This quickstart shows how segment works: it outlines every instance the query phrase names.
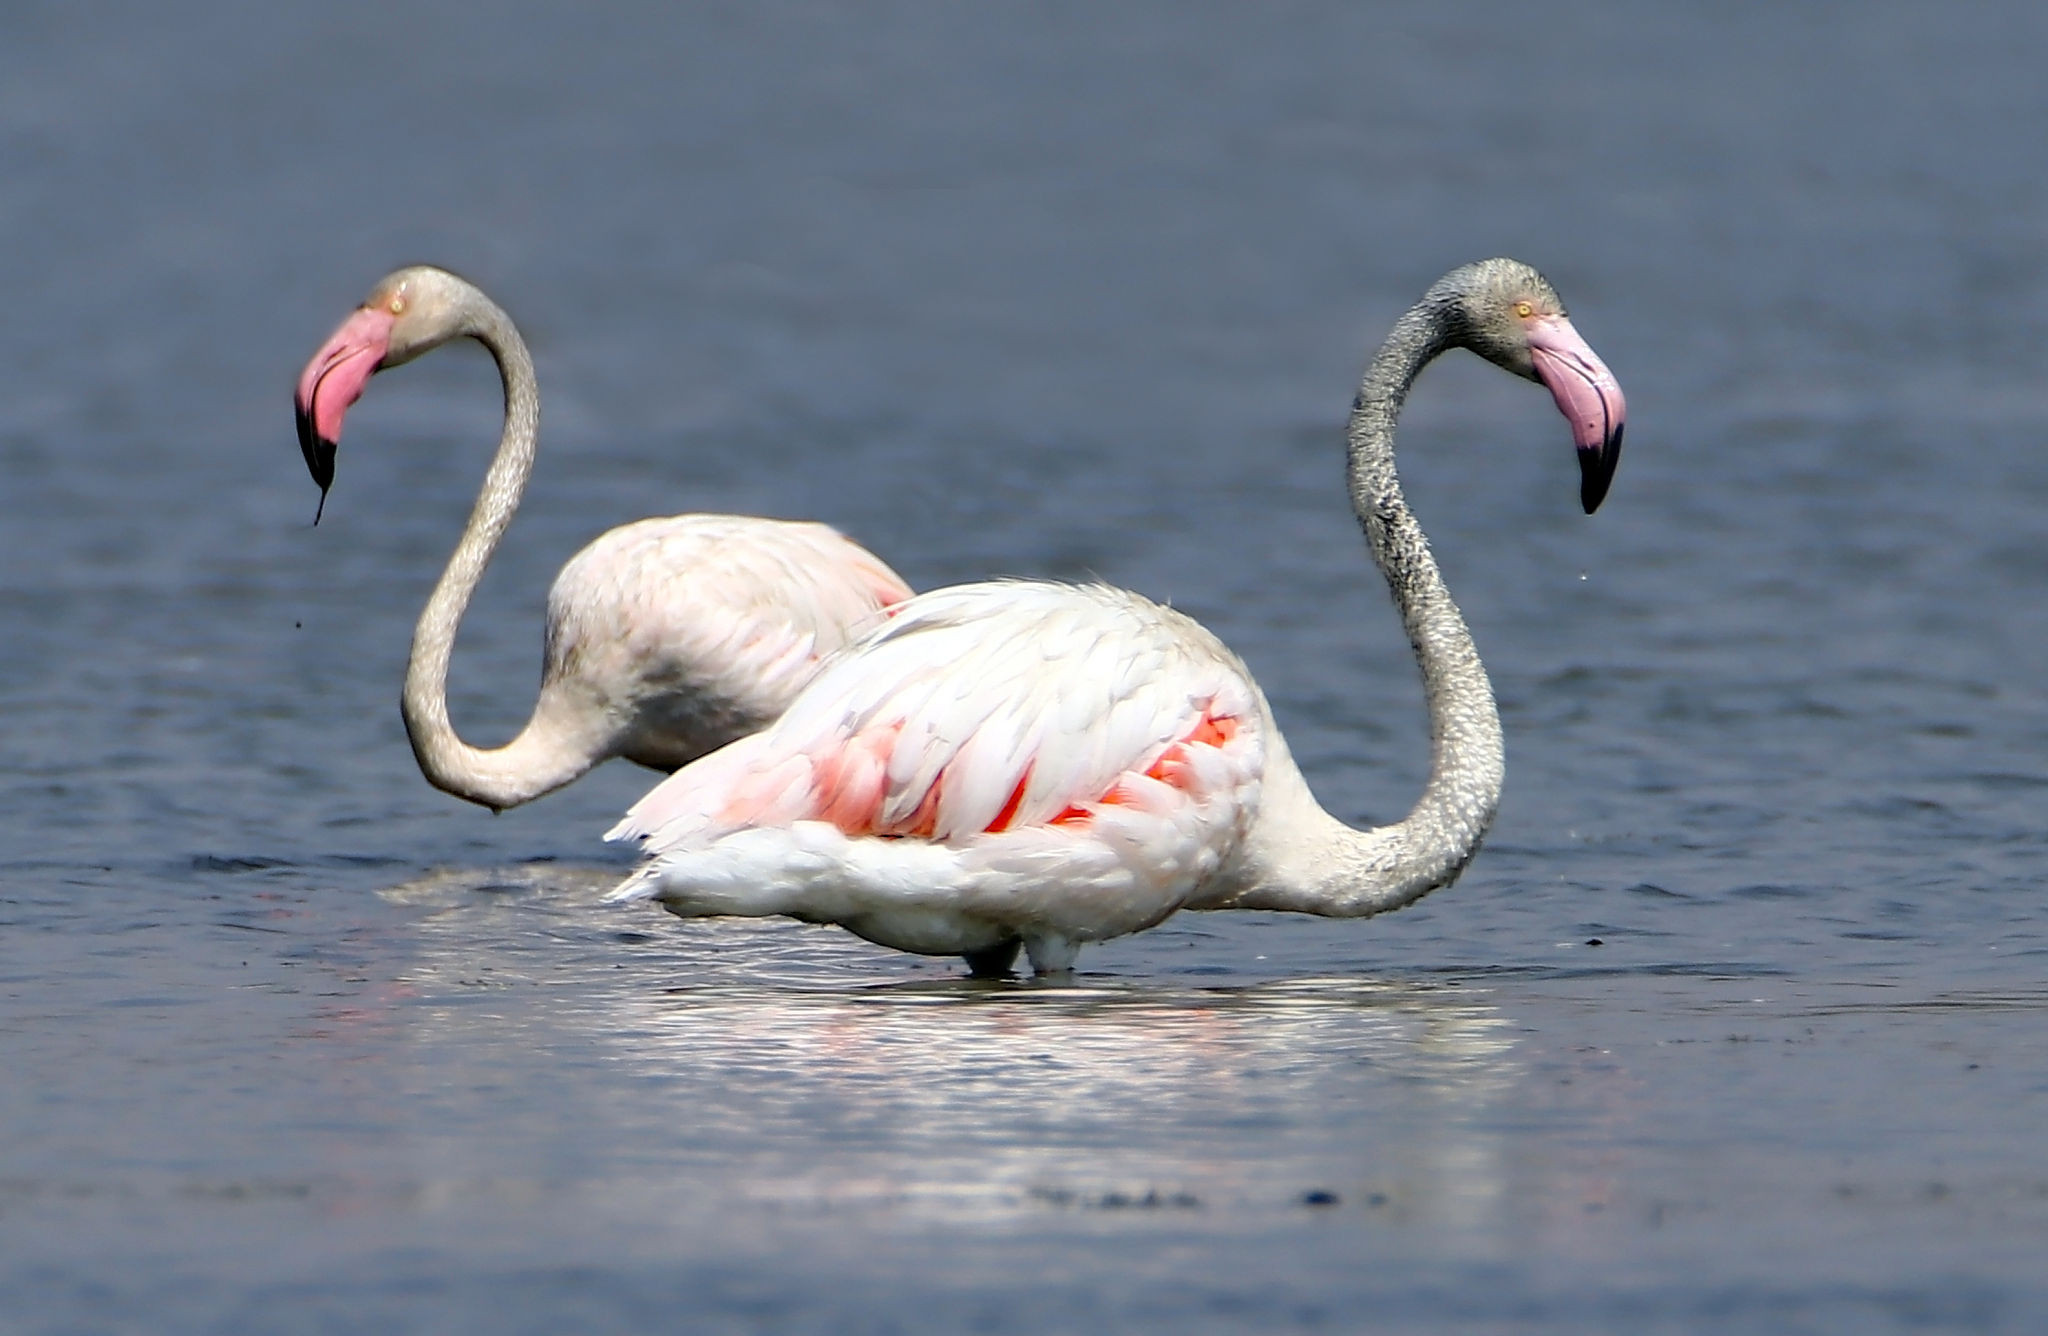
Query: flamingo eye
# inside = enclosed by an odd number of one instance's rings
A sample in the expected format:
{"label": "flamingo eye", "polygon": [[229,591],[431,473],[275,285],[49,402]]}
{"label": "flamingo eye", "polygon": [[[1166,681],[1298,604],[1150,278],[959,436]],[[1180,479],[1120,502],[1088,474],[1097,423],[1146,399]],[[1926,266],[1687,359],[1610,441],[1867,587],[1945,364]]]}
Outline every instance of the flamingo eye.
{"label": "flamingo eye", "polygon": [[406,308],[406,300],[403,295],[394,295],[387,304],[388,310],[394,316],[402,315]]}
{"label": "flamingo eye", "polygon": [[1515,311],[1518,316],[1525,319],[1534,315],[1534,307],[1528,300],[1520,300],[1515,305]]}

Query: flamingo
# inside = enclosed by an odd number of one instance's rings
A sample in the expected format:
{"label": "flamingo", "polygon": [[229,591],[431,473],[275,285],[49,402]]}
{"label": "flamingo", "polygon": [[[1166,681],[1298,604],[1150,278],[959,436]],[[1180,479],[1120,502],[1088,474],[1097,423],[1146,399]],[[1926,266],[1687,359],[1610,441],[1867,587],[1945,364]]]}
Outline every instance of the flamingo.
{"label": "flamingo", "polygon": [[474,284],[440,268],[414,265],[386,276],[315,354],[297,382],[298,440],[325,505],[344,417],[374,374],[465,336],[489,350],[503,378],[505,413],[500,443],[465,531],[417,622],[402,697],[402,715],[421,772],[438,789],[500,812],[562,787],[613,755],[667,771],[763,727],[782,711],[824,657],[842,647],[883,608],[911,597],[909,586],[881,560],[824,524],[704,513],[645,519],[602,533],[565,564],[548,595],[542,685],[530,720],[509,744],[486,750],[460,739],[448,718],[445,683],[458,624],[521,499],[535,459],[539,396],[531,356],[509,316]]}
{"label": "flamingo", "polygon": [[640,839],[646,858],[609,898],[658,900],[678,915],[775,915],[836,924],[881,945],[924,954],[964,956],[974,975],[1006,974],[1021,944],[1037,974],[1069,972],[1079,946],[1152,927],[1178,910],[1277,910],[1353,918],[1397,909],[1454,880],[1474,854],[1497,808],[1504,773],[1501,725],[1486,672],[1397,482],[1392,445],[1397,418],[1418,372],[1443,351],[1460,346],[1549,389],[1575,436],[1586,513],[1602,502],[1619,457],[1626,404],[1613,376],[1573,328],[1552,285],[1525,263],[1497,258],[1452,270],[1399,319],[1363,377],[1347,429],[1351,504],[1409,635],[1423,677],[1433,742],[1430,774],[1414,810],[1394,825],[1354,830],[1318,806],[1257,686],[1241,660],[1194,620],[1125,590],[1018,581],[962,585],[918,595],[823,669],[775,724],[677,771],[636,804],[608,837]]}

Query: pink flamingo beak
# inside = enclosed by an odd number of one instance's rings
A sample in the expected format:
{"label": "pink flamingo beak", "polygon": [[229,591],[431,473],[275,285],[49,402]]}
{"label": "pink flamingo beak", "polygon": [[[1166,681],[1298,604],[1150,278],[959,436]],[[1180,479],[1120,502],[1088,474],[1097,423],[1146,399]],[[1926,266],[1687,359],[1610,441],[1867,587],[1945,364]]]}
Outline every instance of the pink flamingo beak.
{"label": "pink flamingo beak", "polygon": [[1592,514],[1606,495],[1618,463],[1624,431],[1626,406],[1621,389],[1609,370],[1563,315],[1533,320],[1527,330],[1536,375],[1551,391],[1557,406],[1571,424],[1582,475],[1581,498],[1585,513]]}
{"label": "pink flamingo beak", "polygon": [[316,510],[316,525],[334,475],[334,462],[345,413],[359,397],[386,355],[396,318],[386,310],[360,307],[342,323],[307,364],[298,381],[295,397],[297,434],[309,472],[321,490],[320,510]]}

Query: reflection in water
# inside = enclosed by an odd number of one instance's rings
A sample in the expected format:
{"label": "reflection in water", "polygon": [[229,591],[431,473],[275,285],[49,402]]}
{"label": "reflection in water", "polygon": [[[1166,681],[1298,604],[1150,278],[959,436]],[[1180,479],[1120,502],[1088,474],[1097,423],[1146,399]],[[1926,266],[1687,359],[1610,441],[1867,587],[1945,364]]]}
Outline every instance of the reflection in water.
{"label": "reflection in water", "polygon": [[[1209,988],[1150,977],[1059,986],[981,983],[942,975],[903,981],[900,962],[835,931],[752,919],[682,925],[597,906],[615,873],[542,867],[434,874],[384,893],[423,912],[404,1022],[422,1074],[439,1090],[464,1078],[495,1087],[549,1073],[543,1119],[573,1118],[618,1166],[596,1169],[620,1193],[652,1192],[701,1211],[710,1202],[782,1209],[878,1205],[949,1218],[1013,1215],[1020,1207],[1298,1207],[1308,1192],[1327,1191],[1451,1225],[1478,1225],[1503,1191],[1500,1122],[1520,1073],[1508,1020],[1454,988],[1338,976]],[[562,1155],[559,1138],[537,1131],[542,1156]],[[661,933],[620,931],[656,921]]]}
{"label": "reflection in water", "polygon": [[[727,1094],[720,1104],[735,1134],[785,1111],[796,1121],[829,1120],[839,1140],[881,1151],[872,1184],[819,1183],[807,1174],[769,1189],[800,1193],[893,1192],[954,1207],[1010,1204],[1026,1193],[1101,1202],[1159,1193],[1241,1201],[1323,1187],[1330,1141],[1360,1128],[1361,1107],[1390,1102],[1401,1110],[1397,1137],[1433,1127],[1432,1145],[1399,1147],[1400,1176],[1430,1179],[1450,1197],[1472,1202],[1494,1195],[1491,1153],[1466,1122],[1504,1083],[1499,1066],[1510,1046],[1489,1010],[1354,980],[1306,980],[1239,990],[1165,990],[1142,987],[986,991],[924,985],[840,995],[714,988],[640,1000],[630,1042],[643,1069],[683,1083],[714,1082]],[[1372,1147],[1362,1138],[1349,1162],[1374,1177]]]}

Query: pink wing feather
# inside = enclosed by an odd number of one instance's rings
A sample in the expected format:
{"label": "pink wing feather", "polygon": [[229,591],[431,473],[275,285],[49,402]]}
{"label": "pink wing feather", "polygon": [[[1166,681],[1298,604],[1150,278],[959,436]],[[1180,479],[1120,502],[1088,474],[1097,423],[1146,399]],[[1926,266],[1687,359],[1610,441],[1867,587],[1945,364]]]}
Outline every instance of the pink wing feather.
{"label": "pink wing feather", "polygon": [[823,670],[776,724],[682,769],[635,805],[609,838],[641,837],[650,855],[699,847],[743,829],[823,821],[848,835],[951,843],[1031,827],[1085,828],[1107,807],[1160,812],[1240,788],[1256,767],[1264,705],[1236,657],[1190,620],[1122,591],[1009,582],[956,587],[921,596],[896,609],[892,619]]}

